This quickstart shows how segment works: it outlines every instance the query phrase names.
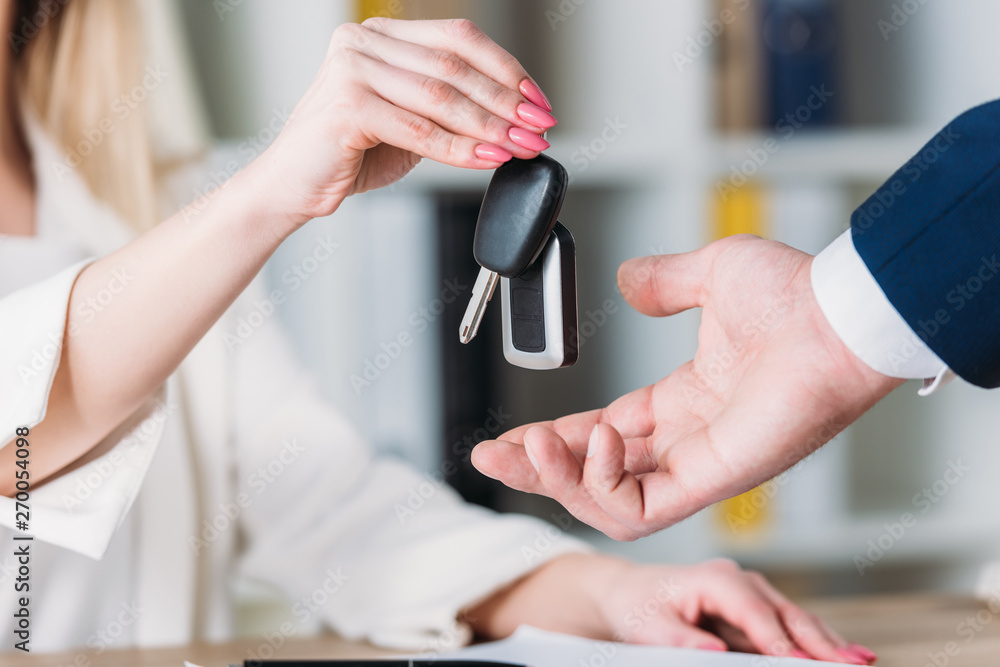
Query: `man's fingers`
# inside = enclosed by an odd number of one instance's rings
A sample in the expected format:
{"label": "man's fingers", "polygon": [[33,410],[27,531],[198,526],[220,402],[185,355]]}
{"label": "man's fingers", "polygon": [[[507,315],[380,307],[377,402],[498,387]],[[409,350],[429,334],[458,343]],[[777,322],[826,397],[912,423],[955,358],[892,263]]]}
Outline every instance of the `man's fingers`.
{"label": "man's fingers", "polygon": [[705,302],[705,283],[708,271],[708,262],[705,249],[685,253],[634,258],[623,263],[618,272],[618,283],[624,297],[633,308],[646,315],[657,317],[672,315],[692,308],[702,306]]}
{"label": "man's fingers", "polygon": [[568,492],[572,492],[580,484],[582,472],[578,461],[562,439],[550,429],[537,426],[529,429],[524,435],[524,445],[528,459],[535,468],[544,487],[560,491],[560,497],[554,496],[558,501]]}
{"label": "man's fingers", "polygon": [[625,527],[604,512],[589,494],[583,483],[581,466],[564,441],[552,429],[536,426],[526,432],[524,438],[525,451],[533,467],[537,469],[540,482],[543,488],[542,493],[556,500],[575,517],[603,532],[614,540],[634,540],[644,535]]}
{"label": "man's fingers", "polygon": [[591,496],[600,507],[612,517],[624,525],[639,532],[647,532],[648,526],[643,526],[644,508],[643,491],[637,478],[625,469],[625,443],[620,434],[609,424],[598,424],[592,431],[583,470],[583,482]]}
{"label": "man's fingers", "polygon": [[668,469],[635,475],[625,467],[625,442],[613,427],[606,424],[596,426],[591,437],[583,472],[584,485],[595,503],[610,517],[637,535],[647,535],[670,526],[701,508],[698,500],[687,493],[674,474]]}
{"label": "man's fingers", "polygon": [[585,456],[590,436],[595,426],[600,423],[609,424],[617,430],[626,441],[626,468],[634,474],[655,471],[657,463],[651,451],[649,439],[656,425],[652,406],[653,386],[648,386],[633,391],[618,399],[606,408],[571,415],[552,421],[523,425],[501,435],[500,440],[521,444],[525,433],[534,426],[543,426],[556,432],[565,442],[581,464]]}
{"label": "man's fingers", "polygon": [[477,445],[471,453],[471,461],[475,468],[488,477],[495,479],[516,490],[528,493],[543,494],[544,489],[535,470],[531,464],[522,445],[500,440],[495,441],[485,441]]}

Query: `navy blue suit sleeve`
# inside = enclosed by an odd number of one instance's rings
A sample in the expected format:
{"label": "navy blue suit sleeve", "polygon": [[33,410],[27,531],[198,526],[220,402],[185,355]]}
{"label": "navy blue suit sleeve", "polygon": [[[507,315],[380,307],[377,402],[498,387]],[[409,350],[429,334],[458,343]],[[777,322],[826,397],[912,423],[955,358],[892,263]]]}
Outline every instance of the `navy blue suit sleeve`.
{"label": "navy blue suit sleeve", "polygon": [[951,122],[854,212],[851,222],[853,245],[893,306],[920,337],[957,375],[978,386],[993,388],[1000,386],[1000,161],[1000,100],[971,109]]}

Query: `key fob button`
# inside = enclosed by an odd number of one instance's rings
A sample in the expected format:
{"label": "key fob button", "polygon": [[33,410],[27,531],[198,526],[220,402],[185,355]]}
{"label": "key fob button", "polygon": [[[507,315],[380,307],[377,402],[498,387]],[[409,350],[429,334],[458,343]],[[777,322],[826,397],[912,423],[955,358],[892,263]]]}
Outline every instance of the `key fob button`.
{"label": "key fob button", "polygon": [[503,338],[505,358],[512,364],[525,368],[539,370],[552,369],[574,365],[578,358],[577,304],[575,257],[575,246],[572,235],[563,225],[557,223],[539,258],[524,273],[513,279],[501,278],[500,284],[503,313]]}
{"label": "key fob button", "polygon": [[512,344],[519,350],[536,353],[544,351],[546,346],[545,331],[544,297],[541,271],[533,265],[527,271],[512,282],[510,288],[510,309]]}

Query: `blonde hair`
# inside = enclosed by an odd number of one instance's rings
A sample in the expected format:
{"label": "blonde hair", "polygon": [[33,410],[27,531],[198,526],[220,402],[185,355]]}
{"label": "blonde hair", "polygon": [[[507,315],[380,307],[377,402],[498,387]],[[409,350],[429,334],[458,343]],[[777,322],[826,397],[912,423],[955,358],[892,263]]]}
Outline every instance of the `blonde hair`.
{"label": "blonde hair", "polygon": [[144,104],[127,104],[126,96],[139,85],[144,61],[137,8],[133,2],[122,0],[19,0],[19,16],[13,30],[33,26],[37,29],[17,55],[15,74],[19,97],[37,116],[50,137],[67,153],[68,166],[79,174],[95,196],[111,205],[125,221],[141,232],[156,222],[156,185],[153,150]]}

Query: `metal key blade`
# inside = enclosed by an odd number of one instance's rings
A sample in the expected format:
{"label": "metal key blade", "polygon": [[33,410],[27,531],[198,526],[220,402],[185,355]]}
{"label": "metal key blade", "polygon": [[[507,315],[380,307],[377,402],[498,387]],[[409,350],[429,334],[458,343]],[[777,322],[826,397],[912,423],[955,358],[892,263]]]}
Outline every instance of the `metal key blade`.
{"label": "metal key blade", "polygon": [[482,268],[474,285],[471,299],[460,326],[460,341],[464,344],[469,343],[477,334],[481,322],[485,313],[486,307],[492,297],[499,280],[499,275],[487,269]]}

